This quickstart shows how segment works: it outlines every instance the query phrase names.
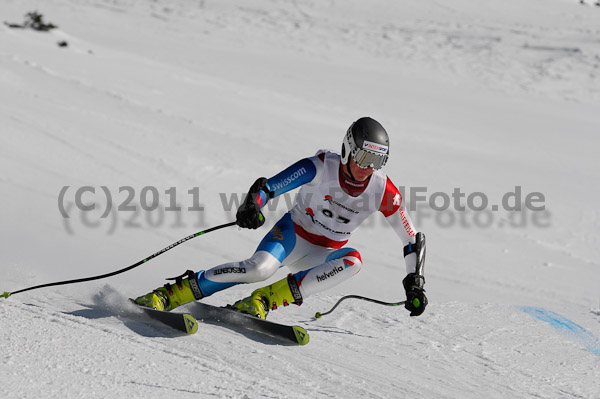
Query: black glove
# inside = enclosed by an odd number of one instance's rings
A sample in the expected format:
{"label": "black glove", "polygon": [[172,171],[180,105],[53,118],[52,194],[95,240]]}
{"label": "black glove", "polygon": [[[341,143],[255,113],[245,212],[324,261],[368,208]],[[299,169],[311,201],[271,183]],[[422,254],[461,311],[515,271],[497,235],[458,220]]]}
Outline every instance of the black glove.
{"label": "black glove", "polygon": [[418,316],[423,313],[428,303],[427,297],[425,295],[425,291],[423,287],[425,281],[423,276],[420,276],[415,273],[409,273],[403,280],[403,285],[406,291],[406,295],[407,299],[404,307],[411,312],[409,316]]}
{"label": "black glove", "polygon": [[243,228],[256,229],[260,227],[264,224],[265,220],[264,216],[260,210],[260,208],[258,204],[254,202],[247,203],[243,203],[238,209],[236,216],[236,221],[238,225]]}
{"label": "black glove", "polygon": [[236,214],[236,221],[238,225],[243,228],[257,229],[263,225],[265,221],[264,215],[262,214],[260,205],[255,200],[255,199],[261,190],[266,193],[271,198],[273,194],[267,189],[267,178],[262,177],[257,179],[251,187],[244,201],[240,206]]}

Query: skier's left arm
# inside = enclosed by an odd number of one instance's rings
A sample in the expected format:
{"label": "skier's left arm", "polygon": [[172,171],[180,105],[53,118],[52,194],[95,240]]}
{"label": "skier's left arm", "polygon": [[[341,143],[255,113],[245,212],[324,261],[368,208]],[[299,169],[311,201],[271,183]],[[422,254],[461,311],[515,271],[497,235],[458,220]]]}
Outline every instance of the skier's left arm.
{"label": "skier's left arm", "polygon": [[410,311],[410,316],[417,316],[423,313],[428,303],[423,286],[425,282],[424,276],[425,242],[425,237],[423,233],[417,233],[405,208],[403,197],[397,188],[388,177],[386,183],[386,187],[379,210],[382,212],[402,242],[407,274],[403,281],[403,285],[406,292],[407,300],[405,304],[405,308]]}

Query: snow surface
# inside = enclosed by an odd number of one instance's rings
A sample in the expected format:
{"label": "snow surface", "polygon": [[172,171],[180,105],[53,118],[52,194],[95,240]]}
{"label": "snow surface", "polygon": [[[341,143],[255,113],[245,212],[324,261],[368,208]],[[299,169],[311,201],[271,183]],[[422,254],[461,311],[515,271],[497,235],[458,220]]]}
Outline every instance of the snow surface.
{"label": "snow surface", "polygon": [[[0,398],[210,397],[469,398],[600,398],[600,262],[599,162],[595,156],[600,143],[600,8],[573,0],[320,1],[254,0],[244,2],[199,0],[3,0],[0,6],[2,21],[21,23],[24,13],[37,10],[60,29],[45,33],[0,27],[0,293],[54,281],[107,273],[129,265],[194,232],[232,220],[235,206],[225,209],[221,198],[243,193],[258,176],[269,176],[320,148],[338,149],[348,124],[365,114],[380,120],[391,135],[391,158],[386,170],[398,186],[427,188],[427,193],[484,192],[493,205],[518,185],[524,194],[542,192],[546,211],[516,213],[460,211],[436,212],[424,206],[411,214],[418,229],[427,233],[427,311],[420,318],[410,318],[404,309],[348,300],[330,315],[314,321],[314,312],[328,310],[342,294],[358,294],[389,301],[402,300],[404,268],[398,241],[381,216],[373,217],[350,241],[361,252],[365,265],[361,273],[344,284],[270,316],[275,321],[304,324],[312,336],[307,347],[286,346],[274,340],[213,325],[201,325],[198,334],[187,337],[146,321],[126,304],[126,298],[144,293],[187,269],[197,270],[250,255],[261,237],[287,208],[285,201],[267,213],[268,225],[257,231],[226,229],[190,241],[133,270],[104,281],[31,291],[0,300]],[[160,210],[171,204],[165,191],[174,186],[182,212],[112,211],[102,219],[107,202],[102,186],[112,195],[115,208],[127,198],[120,186],[131,186],[138,211],[143,187],[155,187],[160,195]],[[234,287],[205,300],[220,305],[242,298],[258,285]],[[94,212],[80,213],[73,204],[77,188],[95,186],[96,193],[84,193],[82,202],[99,204]],[[71,218],[61,217],[59,193],[68,185],[63,204]],[[204,212],[193,211],[193,188]]]}

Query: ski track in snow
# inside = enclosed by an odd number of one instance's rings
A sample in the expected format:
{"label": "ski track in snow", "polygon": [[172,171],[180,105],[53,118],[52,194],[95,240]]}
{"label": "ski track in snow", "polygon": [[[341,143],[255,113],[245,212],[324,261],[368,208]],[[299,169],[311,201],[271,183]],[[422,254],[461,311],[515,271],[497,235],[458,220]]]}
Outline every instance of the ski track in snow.
{"label": "ski track in snow", "polygon": [[[598,356],[574,340],[567,339],[514,307],[491,305],[471,306],[457,303],[433,304],[428,319],[407,321],[397,310],[382,310],[373,314],[370,305],[354,303],[347,312],[335,313],[318,321],[306,321],[312,342],[306,347],[285,346],[254,333],[241,333],[215,325],[201,323],[197,335],[186,336],[145,318],[129,306],[125,298],[104,287],[106,294],[97,294],[89,304],[78,304],[76,299],[54,294],[46,296],[34,295],[26,302],[4,300],[0,308],[3,320],[11,320],[2,329],[2,340],[12,351],[4,354],[0,370],[18,390],[3,387],[11,397],[59,397],[67,392],[70,397],[105,397],[109,394],[137,397],[160,394],[176,394],[182,397],[288,397],[292,391],[306,397],[390,397],[401,391],[403,396],[420,395],[424,397],[476,397],[485,391],[492,398],[515,397],[594,397],[594,379],[599,371]],[[332,298],[317,299],[318,305],[323,306]],[[57,304],[77,310],[58,310]]]}
{"label": "ski track in snow", "polygon": [[[398,301],[403,272],[395,238],[376,234],[380,219],[362,228],[353,241],[366,263],[361,273],[342,286],[270,315],[273,321],[304,324],[312,337],[309,346],[290,346],[255,333],[200,323],[198,334],[188,337],[147,319],[125,300],[163,283],[162,278],[249,256],[268,227],[253,232],[231,229],[199,238],[103,285],[88,284],[35,291],[0,300],[0,398],[83,398],[175,396],[179,398],[600,398],[600,298],[598,294],[598,212],[592,199],[598,197],[598,103],[600,99],[600,9],[568,0],[446,1],[326,1],[258,0],[242,4],[234,1],[140,0],[4,0],[2,18],[12,23],[36,8],[61,28],[45,34],[0,26],[0,171],[1,221],[0,291],[117,270],[199,229],[226,222],[234,216],[224,209],[222,194],[242,193],[257,176],[269,175],[323,147],[337,149],[348,122],[366,114],[383,119],[393,138],[389,174],[398,185],[427,186],[430,192],[460,186],[495,195],[519,185],[526,192],[543,191],[551,218],[547,229],[530,224],[519,228],[444,226],[432,216],[419,219],[417,227],[428,236],[427,291],[431,303],[423,316],[411,319],[403,309],[350,301],[319,321],[311,316],[330,307],[341,295],[353,293]],[[63,187],[106,186],[117,193],[120,186],[133,186],[139,196],[141,188],[154,185],[160,193],[175,186],[183,207],[191,205],[187,190],[197,187],[205,214],[182,213],[177,228],[168,215],[113,212],[106,221],[74,212],[69,220],[58,217],[56,195]],[[229,304],[262,284],[231,288],[205,300],[218,305]],[[267,212],[268,223],[273,223],[284,208]],[[101,202],[107,200],[91,194],[84,200]],[[55,46],[60,39],[69,42],[67,49]]]}

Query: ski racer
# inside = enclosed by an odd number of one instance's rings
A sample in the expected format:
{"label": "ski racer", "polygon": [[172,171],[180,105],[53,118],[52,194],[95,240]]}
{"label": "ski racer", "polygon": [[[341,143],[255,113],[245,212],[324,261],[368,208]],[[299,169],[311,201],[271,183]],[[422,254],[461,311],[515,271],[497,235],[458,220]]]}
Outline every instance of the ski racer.
{"label": "ski racer", "polygon": [[307,297],[337,285],[359,272],[363,263],[358,250],[345,246],[351,235],[368,216],[377,211],[384,215],[401,240],[407,273],[403,283],[407,299],[405,306],[412,316],[422,315],[428,303],[423,286],[425,282],[422,267],[417,261],[418,252],[425,250],[424,234],[416,232],[404,206],[402,195],[383,170],[389,155],[389,137],[382,125],[372,118],[363,117],[351,124],[343,140],[341,154],[326,150],[319,150],[316,155],[299,161],[269,179],[262,177],[255,181],[236,213],[237,224],[242,228],[257,229],[266,221],[260,209],[271,199],[300,187],[295,206],[279,220],[263,239],[252,256],[239,262],[228,263],[194,273],[190,271],[176,279],[175,284],[167,284],[135,299],[138,304],[152,308],[169,311],[177,307],[241,283],[252,283],[267,280],[284,264],[293,272],[281,280],[253,291],[249,296],[230,305],[233,309],[265,319],[269,311],[291,304],[300,305]]}

